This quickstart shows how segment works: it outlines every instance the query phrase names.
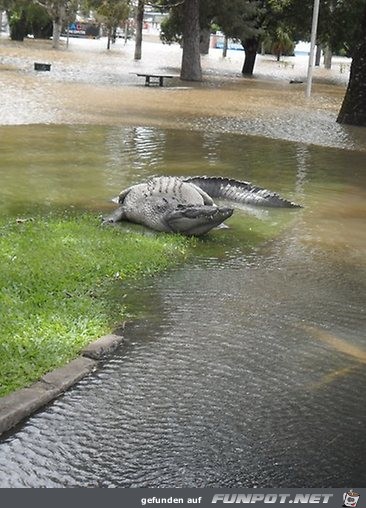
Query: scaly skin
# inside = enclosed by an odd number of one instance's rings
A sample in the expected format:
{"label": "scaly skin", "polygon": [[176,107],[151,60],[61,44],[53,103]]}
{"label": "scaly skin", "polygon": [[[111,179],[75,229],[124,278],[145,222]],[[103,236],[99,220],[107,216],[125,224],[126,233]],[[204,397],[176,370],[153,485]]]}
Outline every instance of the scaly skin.
{"label": "scaly skin", "polygon": [[219,177],[198,177],[186,178],[164,176],[153,178],[143,183],[135,185],[121,192],[116,201],[121,206],[104,221],[108,223],[124,220],[141,224],[158,231],[172,232],[198,236],[206,233],[211,229],[219,225],[234,213],[232,208],[216,206],[212,198],[223,199],[238,203],[265,206],[295,208],[300,206],[282,198],[277,194],[245,182]]}

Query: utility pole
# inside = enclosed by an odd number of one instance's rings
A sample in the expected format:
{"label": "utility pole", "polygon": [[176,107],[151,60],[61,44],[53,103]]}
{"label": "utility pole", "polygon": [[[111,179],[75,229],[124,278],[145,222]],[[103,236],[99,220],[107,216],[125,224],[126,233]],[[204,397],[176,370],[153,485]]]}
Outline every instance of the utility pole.
{"label": "utility pole", "polygon": [[315,48],[316,42],[317,29],[319,13],[319,8],[320,0],[314,0],[313,13],[311,34],[310,49],[309,59],[308,66],[307,83],[306,90],[306,97],[310,97],[311,94],[312,78],[314,63]]}

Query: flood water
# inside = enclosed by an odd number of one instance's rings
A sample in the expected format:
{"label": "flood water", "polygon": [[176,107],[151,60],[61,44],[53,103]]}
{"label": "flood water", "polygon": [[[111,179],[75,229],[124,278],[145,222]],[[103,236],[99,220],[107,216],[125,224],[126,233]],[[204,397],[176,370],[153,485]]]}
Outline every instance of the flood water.
{"label": "flood water", "polygon": [[336,487],[365,484],[364,458],[366,451],[366,355],[365,330],[366,241],[366,152],[362,150],[342,150],[249,136],[145,127],[51,126],[0,127],[0,215],[13,218],[57,210],[87,210],[99,215],[111,209],[108,199],[128,185],[154,174],[219,175],[248,180],[276,191],[305,206],[302,210],[268,210],[251,216],[241,209],[228,221],[229,229],[214,231],[200,241],[193,257],[183,266],[129,287],[127,304],[139,312],[139,319],[126,328],[126,344],[99,369],[7,436],[0,444],[0,487],[255,487]]}

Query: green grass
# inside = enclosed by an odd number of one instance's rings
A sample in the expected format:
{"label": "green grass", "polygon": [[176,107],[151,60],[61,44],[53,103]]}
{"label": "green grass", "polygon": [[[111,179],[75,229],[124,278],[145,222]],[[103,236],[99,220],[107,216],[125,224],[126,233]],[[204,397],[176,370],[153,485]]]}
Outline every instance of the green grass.
{"label": "green grass", "polygon": [[112,330],[126,318],[126,310],[123,304],[123,281],[156,273],[185,258],[194,241],[177,235],[144,235],[140,233],[131,233],[119,228],[101,227],[97,218],[88,215],[76,216],[56,216],[40,217],[19,224],[14,220],[0,223],[0,397],[38,379],[46,372],[74,358],[87,343]]}

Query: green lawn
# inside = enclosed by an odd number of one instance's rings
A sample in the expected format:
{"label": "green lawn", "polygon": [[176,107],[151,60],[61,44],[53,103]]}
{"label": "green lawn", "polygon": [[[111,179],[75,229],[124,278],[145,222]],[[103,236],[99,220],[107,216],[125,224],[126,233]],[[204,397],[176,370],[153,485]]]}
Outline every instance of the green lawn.
{"label": "green lawn", "polygon": [[102,227],[95,217],[87,215],[77,216],[53,216],[37,218],[19,224],[14,220],[0,223],[0,396],[38,380],[44,373],[73,359],[87,343],[110,331],[126,317],[123,302],[123,280],[154,274],[184,259],[195,241],[177,235],[129,233],[120,228]]}

